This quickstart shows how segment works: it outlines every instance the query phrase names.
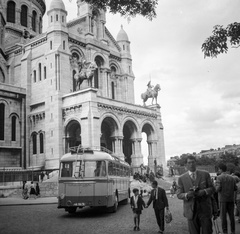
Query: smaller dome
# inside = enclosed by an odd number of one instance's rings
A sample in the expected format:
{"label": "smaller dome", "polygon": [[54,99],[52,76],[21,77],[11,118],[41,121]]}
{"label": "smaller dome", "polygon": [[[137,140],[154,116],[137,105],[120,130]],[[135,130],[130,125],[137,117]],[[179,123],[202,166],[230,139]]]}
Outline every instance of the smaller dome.
{"label": "smaller dome", "polygon": [[56,9],[60,9],[65,10],[65,6],[62,0],[52,0],[52,1],[50,5],[50,10]]}
{"label": "smaller dome", "polygon": [[121,24],[121,28],[117,36],[117,41],[129,41],[127,33],[125,32],[122,25]]}

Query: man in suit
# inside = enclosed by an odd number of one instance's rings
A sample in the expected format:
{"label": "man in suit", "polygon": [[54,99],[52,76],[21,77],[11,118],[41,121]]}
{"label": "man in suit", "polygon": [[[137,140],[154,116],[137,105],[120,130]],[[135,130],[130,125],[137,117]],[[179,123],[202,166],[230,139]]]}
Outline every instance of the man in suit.
{"label": "man in suit", "polygon": [[168,202],[168,201],[165,190],[163,188],[159,187],[158,186],[158,182],[154,180],[152,183],[152,189],[150,197],[147,203],[146,209],[149,206],[153,200],[153,208],[155,212],[156,219],[160,230],[159,229],[159,233],[163,233],[164,231],[164,217],[165,211],[164,213],[165,206],[167,210],[169,209]]}
{"label": "man in suit", "polygon": [[230,221],[231,227],[231,234],[235,234],[235,224],[234,209],[234,205],[235,197],[234,193],[237,189],[236,181],[233,176],[230,175],[226,173],[227,169],[226,165],[221,163],[218,167],[219,167],[219,173],[221,173],[217,178],[215,187],[218,194],[219,201],[220,207],[220,218],[221,216],[223,234],[227,234],[228,225],[227,224],[227,213],[228,213]]}
{"label": "man in suit", "polygon": [[188,171],[184,174],[179,177],[178,182],[177,197],[183,201],[184,216],[188,219],[188,226],[190,234],[210,234],[213,232],[212,227],[212,209],[211,196],[215,190],[211,180],[210,174],[206,171],[198,170],[196,168],[196,158],[192,155],[187,157],[187,162],[186,164]]}

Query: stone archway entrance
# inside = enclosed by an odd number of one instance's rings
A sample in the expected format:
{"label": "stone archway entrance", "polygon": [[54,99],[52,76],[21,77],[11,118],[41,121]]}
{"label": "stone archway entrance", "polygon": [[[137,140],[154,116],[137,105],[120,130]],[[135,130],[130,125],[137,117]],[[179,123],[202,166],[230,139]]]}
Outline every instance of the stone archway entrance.
{"label": "stone archway entrance", "polygon": [[65,153],[67,153],[69,148],[72,147],[76,146],[81,145],[82,141],[81,140],[81,127],[78,121],[74,120],[73,120],[69,122],[65,129]]}

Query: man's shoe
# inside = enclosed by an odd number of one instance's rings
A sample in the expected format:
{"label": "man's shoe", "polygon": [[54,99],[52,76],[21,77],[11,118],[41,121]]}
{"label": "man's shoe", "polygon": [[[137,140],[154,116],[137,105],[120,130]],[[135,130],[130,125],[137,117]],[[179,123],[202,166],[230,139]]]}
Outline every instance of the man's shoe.
{"label": "man's shoe", "polygon": [[141,228],[137,227],[137,231],[140,231],[140,229]]}
{"label": "man's shoe", "polygon": [[136,225],[133,230],[136,231],[137,229]]}

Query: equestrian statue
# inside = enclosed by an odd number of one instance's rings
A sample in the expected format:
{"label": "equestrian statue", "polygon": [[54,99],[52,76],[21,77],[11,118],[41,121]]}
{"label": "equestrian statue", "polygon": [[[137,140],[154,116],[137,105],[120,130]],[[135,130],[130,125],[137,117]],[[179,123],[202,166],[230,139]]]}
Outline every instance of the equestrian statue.
{"label": "equestrian statue", "polygon": [[80,59],[75,58],[77,57],[72,57],[70,60],[72,67],[72,68],[75,72],[74,78],[76,81],[76,90],[80,90],[80,86],[84,80],[87,80],[88,82],[88,86],[91,87],[92,87],[92,80],[94,76],[94,73],[97,68],[97,66],[95,62],[86,62],[86,60],[81,57]]}
{"label": "equestrian statue", "polygon": [[147,85],[148,86],[147,91],[141,94],[141,98],[143,99],[143,106],[146,106],[146,100],[147,102],[148,98],[152,98],[152,106],[153,104],[154,98],[157,105],[157,99],[158,93],[161,89],[159,84],[158,84],[154,87],[155,86],[151,85],[151,81],[149,81]]}

